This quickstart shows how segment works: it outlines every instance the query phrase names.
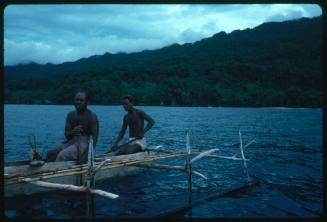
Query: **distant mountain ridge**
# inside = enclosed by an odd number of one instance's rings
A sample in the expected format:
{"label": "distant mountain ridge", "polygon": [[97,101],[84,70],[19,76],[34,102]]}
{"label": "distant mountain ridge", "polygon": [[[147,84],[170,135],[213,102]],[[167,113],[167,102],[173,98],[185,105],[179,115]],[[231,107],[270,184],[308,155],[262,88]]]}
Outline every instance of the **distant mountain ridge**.
{"label": "distant mountain ridge", "polygon": [[4,70],[5,88],[5,103],[43,103],[64,104],[71,103],[74,92],[79,88],[85,88],[91,93],[93,104],[117,104],[120,96],[127,93],[135,95],[140,104],[149,105],[215,106],[303,106],[316,107],[322,105],[322,16],[314,18],[305,18],[289,21],[264,23],[252,29],[237,30],[230,33],[220,32],[212,36],[193,43],[175,44],[155,50],[145,50],[141,52],[97,55],[56,65],[52,64],[41,65],[33,63],[24,65],[10,66],[5,66]]}

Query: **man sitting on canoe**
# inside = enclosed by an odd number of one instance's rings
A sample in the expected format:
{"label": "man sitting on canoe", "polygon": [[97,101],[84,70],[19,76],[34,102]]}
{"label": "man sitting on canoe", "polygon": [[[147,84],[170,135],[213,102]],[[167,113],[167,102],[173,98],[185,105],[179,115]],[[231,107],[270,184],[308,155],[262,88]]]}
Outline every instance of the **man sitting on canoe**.
{"label": "man sitting on canoe", "polygon": [[[122,127],[111,148],[111,151],[109,155],[116,155],[129,154],[139,152],[146,148],[146,141],[143,135],[150,129],[151,129],[154,124],[153,119],[143,111],[133,107],[134,102],[134,98],[129,95],[121,97],[121,102],[124,108],[127,113],[123,119],[123,123]],[[119,141],[123,138],[128,125],[129,129],[129,138],[125,145],[117,146]],[[144,128],[144,120],[146,120],[148,125]]]}
{"label": "man sitting on canoe", "polygon": [[86,92],[80,91],[75,95],[75,107],[76,111],[69,112],[66,118],[65,132],[65,136],[67,140],[57,148],[50,150],[47,154],[47,161],[63,161],[76,160],[80,163],[85,163],[87,159],[88,144],[88,140],[91,135],[93,139],[93,146],[95,150],[98,136],[99,126],[97,115],[88,109],[87,110],[87,105],[89,101]]}

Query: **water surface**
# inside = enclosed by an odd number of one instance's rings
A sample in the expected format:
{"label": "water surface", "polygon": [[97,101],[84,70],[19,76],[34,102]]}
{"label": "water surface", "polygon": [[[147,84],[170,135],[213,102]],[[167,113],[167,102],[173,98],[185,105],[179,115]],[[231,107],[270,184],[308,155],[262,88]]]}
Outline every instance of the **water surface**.
{"label": "water surface", "polygon": [[[322,109],[254,108],[218,108],[196,107],[138,107],[152,116],[155,121],[154,127],[145,135],[149,145],[162,145],[169,150],[185,150],[185,136],[187,130],[191,130],[191,148],[205,150],[219,147],[219,155],[231,156],[240,152],[239,130],[241,130],[244,145],[254,138],[256,142],[244,150],[246,158],[251,159],[248,163],[250,174],[259,179],[260,184],[240,193],[211,201],[195,207],[183,217],[206,218],[311,218],[322,215],[323,189],[322,166],[323,157],[322,142]],[[187,182],[185,173],[172,171],[145,170],[141,173],[112,179],[96,185],[98,189],[103,189],[121,195],[117,200],[110,200],[96,195],[95,199],[95,218],[145,218],[173,208],[182,206],[187,203]],[[64,126],[67,113],[75,108],[71,106],[34,105],[4,105],[4,160],[27,159],[29,150],[28,136],[36,135],[37,148],[45,157],[46,151],[64,140]],[[24,195],[5,199],[5,216],[12,218],[86,218],[85,195],[61,191],[27,196]],[[194,200],[244,184],[247,179],[242,162],[208,157],[194,165],[194,169],[207,176],[208,180],[193,176],[193,196]],[[124,112],[121,106],[89,106],[98,116],[100,124],[100,133],[96,152],[100,154],[108,150],[120,129]],[[180,165],[185,163],[184,157],[158,162]]]}

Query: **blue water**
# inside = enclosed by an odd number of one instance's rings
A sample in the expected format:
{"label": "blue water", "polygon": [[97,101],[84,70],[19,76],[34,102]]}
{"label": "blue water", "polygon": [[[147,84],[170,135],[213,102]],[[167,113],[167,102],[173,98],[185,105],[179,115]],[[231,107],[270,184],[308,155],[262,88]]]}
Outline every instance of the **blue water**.
{"label": "blue water", "polygon": [[[187,130],[191,130],[191,148],[204,150],[219,148],[219,155],[230,156],[240,152],[239,130],[241,130],[244,145],[253,139],[257,142],[244,149],[245,157],[250,159],[248,166],[250,174],[260,181],[259,185],[249,188],[243,192],[216,199],[194,207],[181,217],[204,218],[312,218],[319,217],[323,212],[323,162],[322,109],[256,108],[217,108],[195,107],[138,107],[153,117],[155,125],[146,135],[148,145],[162,145],[169,150],[185,150],[185,136]],[[100,189],[119,194],[120,198],[113,200],[98,196],[94,196],[95,218],[147,218],[168,210],[185,205],[187,201],[187,175],[182,172],[148,169],[138,174],[115,178],[95,185]],[[35,135],[38,150],[45,156],[47,150],[64,140],[64,127],[66,114],[75,108],[71,106],[32,105],[4,105],[4,160],[27,159],[29,150],[28,136]],[[5,215],[11,218],[86,218],[86,195],[62,191],[39,194],[4,199]],[[194,164],[193,169],[207,176],[208,181],[193,175],[193,201],[211,194],[225,191],[244,184],[247,179],[242,162],[208,157]],[[121,126],[124,112],[121,106],[89,106],[98,116],[100,124],[100,133],[96,153],[101,154],[110,147]],[[185,163],[184,157],[157,162],[181,165]]]}

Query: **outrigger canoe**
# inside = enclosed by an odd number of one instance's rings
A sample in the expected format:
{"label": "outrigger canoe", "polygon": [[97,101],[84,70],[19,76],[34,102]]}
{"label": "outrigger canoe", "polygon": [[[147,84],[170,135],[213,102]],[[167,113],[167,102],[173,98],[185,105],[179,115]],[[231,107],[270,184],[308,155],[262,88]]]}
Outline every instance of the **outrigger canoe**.
{"label": "outrigger canoe", "polygon": [[[189,193],[191,193],[191,173],[206,179],[204,175],[196,171],[192,170],[192,164],[197,161],[206,156],[242,161],[247,174],[248,184],[253,184],[248,171],[246,161],[249,160],[244,157],[243,144],[240,131],[239,130],[240,141],[241,159],[236,155],[232,156],[210,155],[220,149],[212,149],[204,151],[191,153],[189,138],[189,133],[187,133],[186,140],[186,148],[187,152],[183,152],[179,151],[175,152],[162,149],[158,149],[162,146],[150,147],[146,148],[145,151],[132,154],[113,156],[106,154],[99,155],[94,157],[93,146],[93,139],[89,141],[88,164],[79,164],[75,161],[53,162],[48,162],[38,166],[30,163],[29,161],[13,161],[5,163],[4,174],[4,191],[5,197],[10,197],[21,194],[30,194],[47,191],[52,188],[65,189],[76,191],[95,193],[101,195],[115,199],[119,196],[103,191],[93,189],[91,183],[95,182],[114,177],[134,173],[144,168],[151,168],[177,170],[186,171],[188,174]],[[175,157],[186,156],[186,162],[185,166],[170,166],[166,165],[148,164],[152,161]],[[256,141],[253,140],[244,146],[245,147]],[[191,154],[198,154],[191,160]]]}
{"label": "outrigger canoe", "polygon": [[[39,186],[26,182],[39,181],[52,183],[65,184],[80,186],[86,182],[86,176],[88,169],[88,164],[76,164],[76,161],[52,162],[47,162],[40,166],[36,166],[30,165],[28,161],[14,161],[5,163],[4,172],[4,193],[5,197],[10,197],[21,194],[31,194],[39,192],[49,191],[49,188]],[[142,168],[135,166],[138,164],[148,163],[156,160],[185,155],[185,153],[179,152],[159,154],[158,152],[150,151],[144,151],[138,153],[114,156],[99,155],[94,158],[94,170],[96,173],[94,177],[94,181],[98,181],[118,176],[121,176],[131,174],[141,170]]]}

